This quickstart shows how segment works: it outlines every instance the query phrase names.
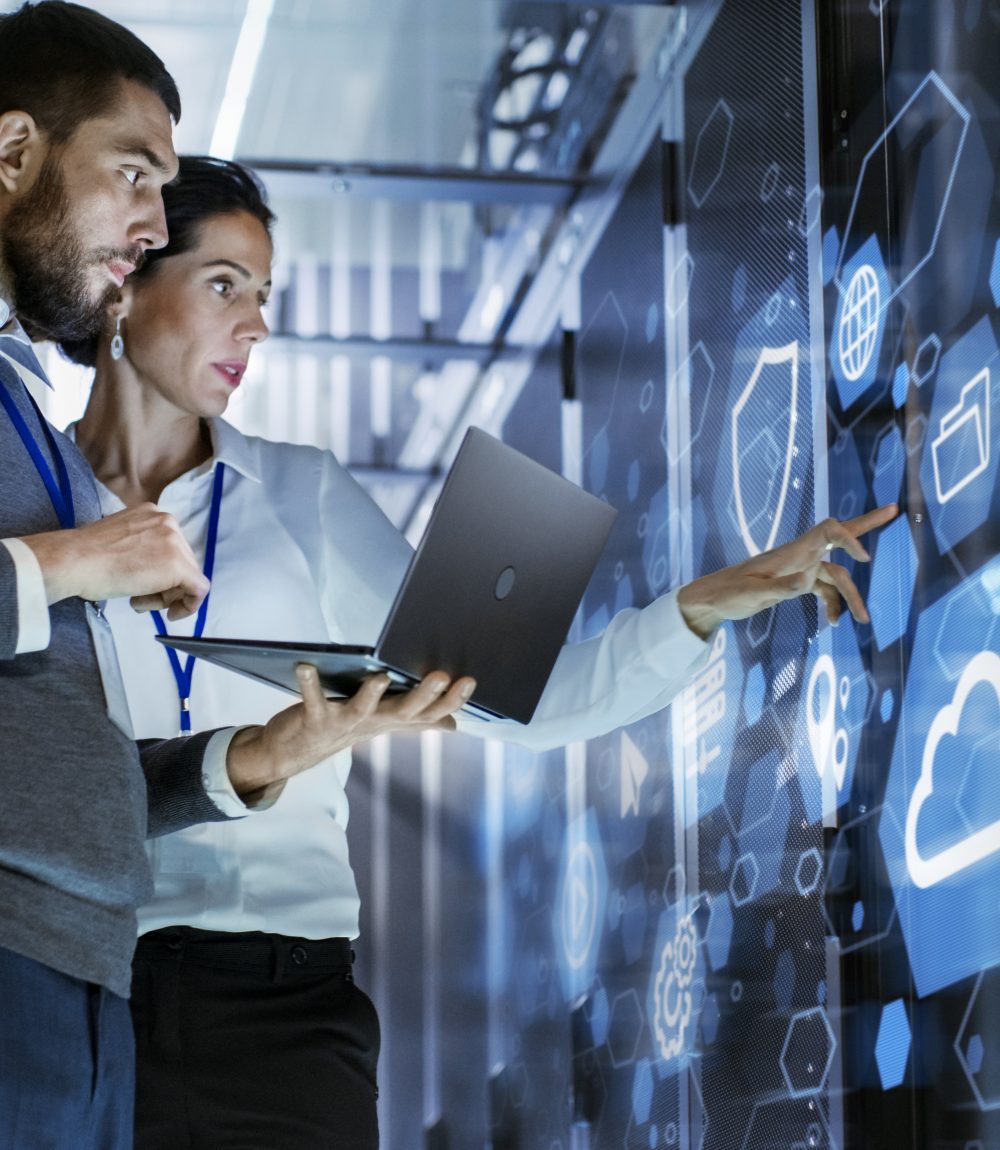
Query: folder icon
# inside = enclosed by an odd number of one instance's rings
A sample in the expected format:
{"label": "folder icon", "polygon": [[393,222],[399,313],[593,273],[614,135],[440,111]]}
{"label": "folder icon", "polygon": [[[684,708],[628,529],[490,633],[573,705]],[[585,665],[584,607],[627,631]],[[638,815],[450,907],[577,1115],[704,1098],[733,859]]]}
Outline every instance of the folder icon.
{"label": "folder icon", "polygon": [[958,403],[941,418],[937,436],[932,443],[932,458],[937,498],[941,504],[947,503],[987,468],[990,458],[990,372],[987,366],[964,386]]}

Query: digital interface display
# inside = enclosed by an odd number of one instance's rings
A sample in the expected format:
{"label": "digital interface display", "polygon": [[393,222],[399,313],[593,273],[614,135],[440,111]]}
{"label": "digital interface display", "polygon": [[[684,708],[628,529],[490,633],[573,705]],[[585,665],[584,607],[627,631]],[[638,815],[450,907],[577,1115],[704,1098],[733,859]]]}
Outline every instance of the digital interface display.
{"label": "digital interface display", "polygon": [[[885,502],[900,502],[901,516],[870,541],[871,565],[843,560],[868,600],[872,623],[829,626],[812,598],[720,628],[698,677],[668,711],[584,745],[539,756],[504,748],[493,820],[498,876],[483,949],[489,1075],[480,1100],[485,1140],[498,1150],[677,1147],[694,1150],[1000,1150],[1000,354],[1000,218],[995,165],[1000,149],[1000,102],[995,91],[1000,4],[986,0],[834,0],[820,4],[723,2],[678,85],[682,98],[642,160],[580,275],[574,375],[582,415],[580,480],[621,514],[581,610],[581,635],[596,634],[620,608],[644,605],[669,588],[792,539],[827,514],[846,520]],[[557,353],[548,350],[509,418],[504,438],[558,461]],[[546,397],[544,417],[532,416],[533,388]],[[471,1044],[469,1031],[440,1041]]]}

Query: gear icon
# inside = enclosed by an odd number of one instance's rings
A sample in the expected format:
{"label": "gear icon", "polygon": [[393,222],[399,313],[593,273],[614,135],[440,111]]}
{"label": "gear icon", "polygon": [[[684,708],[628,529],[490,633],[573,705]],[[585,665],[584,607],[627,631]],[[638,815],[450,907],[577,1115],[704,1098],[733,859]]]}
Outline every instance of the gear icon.
{"label": "gear icon", "polygon": [[661,1056],[667,1061],[682,1053],[692,1012],[691,984],[693,980],[697,955],[698,935],[692,918],[689,914],[680,920],[674,937],[663,949],[654,986],[654,1031]]}

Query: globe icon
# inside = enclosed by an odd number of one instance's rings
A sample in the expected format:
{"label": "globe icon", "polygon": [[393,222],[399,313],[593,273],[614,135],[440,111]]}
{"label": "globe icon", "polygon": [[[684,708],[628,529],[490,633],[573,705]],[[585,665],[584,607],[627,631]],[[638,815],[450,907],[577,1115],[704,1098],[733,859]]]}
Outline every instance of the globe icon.
{"label": "globe icon", "polygon": [[859,379],[870,363],[878,337],[881,297],[878,279],[874,270],[870,265],[864,264],[854,273],[846,291],[839,325],[838,346],[840,365],[846,380],[853,382]]}

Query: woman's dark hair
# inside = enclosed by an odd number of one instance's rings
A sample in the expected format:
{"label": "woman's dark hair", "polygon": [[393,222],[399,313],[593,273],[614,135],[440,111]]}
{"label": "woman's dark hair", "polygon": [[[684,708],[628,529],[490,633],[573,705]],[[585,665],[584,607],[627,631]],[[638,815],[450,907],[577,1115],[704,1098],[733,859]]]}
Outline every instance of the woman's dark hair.
{"label": "woman's dark hair", "polygon": [[43,0],[37,3],[25,3],[14,12],[0,16],[0,114],[17,109],[29,113],[54,145],[65,143],[83,122],[104,115],[115,106],[122,81],[136,81],[158,95],[175,122],[180,120],[181,108],[177,86],[158,56],[128,29],[91,9],[63,0]]}
{"label": "woman's dark hair", "polygon": [[[214,218],[242,211],[259,220],[270,237],[275,216],[267,205],[262,187],[251,171],[236,163],[211,157],[180,156],[178,175],[162,191],[169,239],[165,247],[147,250],[143,264],[129,277],[130,281],[140,281],[154,275],[159,261],[190,251],[199,242],[201,225]],[[72,361],[85,366],[95,366],[100,335],[87,340],[59,343],[61,352]]]}

